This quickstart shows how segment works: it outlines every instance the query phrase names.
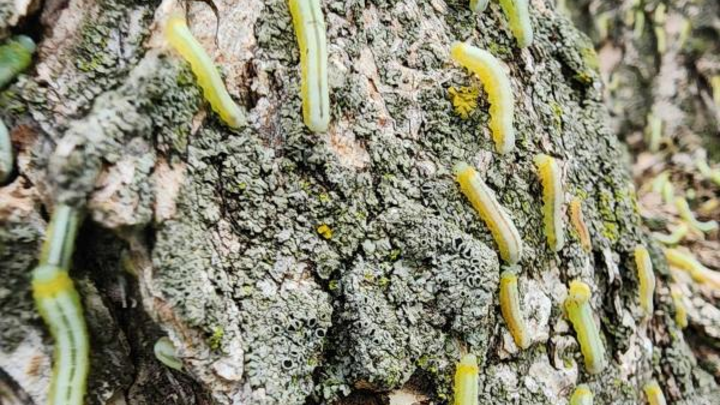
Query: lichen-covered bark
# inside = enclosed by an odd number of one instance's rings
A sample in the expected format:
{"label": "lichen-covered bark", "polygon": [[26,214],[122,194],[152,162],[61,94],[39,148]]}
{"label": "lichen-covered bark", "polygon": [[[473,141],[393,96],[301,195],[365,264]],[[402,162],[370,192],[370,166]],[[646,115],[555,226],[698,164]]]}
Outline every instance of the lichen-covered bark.
{"label": "lichen-covered bark", "polygon": [[[662,256],[642,231],[623,147],[609,128],[593,44],[543,0],[531,2],[536,44],[518,51],[498,4],[479,16],[470,12],[465,1],[323,1],[328,33],[332,118],[328,134],[310,134],[302,123],[297,46],[285,0],[215,1],[218,14],[205,3],[189,3],[189,25],[224,70],[231,93],[249,109],[249,127],[232,132],[204,107],[189,69],[164,47],[159,29],[177,4],[107,0],[72,0],[45,28],[36,67],[0,95],[0,104],[18,150],[18,176],[0,191],[0,263],[8,288],[0,297],[0,366],[39,403],[43,401],[49,371],[51,343],[31,304],[28,278],[45,225],[46,212],[58,201],[84,207],[88,215],[79,239],[73,272],[87,310],[93,348],[89,401],[143,403],[256,403],[279,404],[328,403],[346,397],[401,398],[445,402],[452,396],[451,377],[461,351],[472,350],[481,361],[481,403],[557,403],[565,400],[577,382],[589,383],[599,403],[635,403],[641,400],[640,386],[652,376],[662,381],[672,399],[701,404],[718,393],[712,377],[698,368],[681,330],[674,324]],[[496,294],[501,268],[490,233],[457,189],[450,169],[458,159],[475,164],[511,214],[526,244],[518,280],[534,345],[519,353],[501,319]],[[477,79],[449,61],[449,45],[457,39],[490,50],[507,65],[516,98],[517,151],[501,157],[493,152],[485,96],[466,121],[455,115],[447,88],[480,85]],[[586,254],[573,232],[559,255],[548,250],[543,233],[540,188],[531,157],[541,151],[561,160],[567,193],[582,197],[595,250]],[[596,377],[585,374],[575,337],[561,310],[567,283],[577,277],[589,282],[612,366]],[[660,275],[657,311],[650,324],[642,322],[631,250],[640,242],[653,246],[653,261]],[[152,343],[166,333],[184,360],[184,373],[168,370],[152,357]]]}

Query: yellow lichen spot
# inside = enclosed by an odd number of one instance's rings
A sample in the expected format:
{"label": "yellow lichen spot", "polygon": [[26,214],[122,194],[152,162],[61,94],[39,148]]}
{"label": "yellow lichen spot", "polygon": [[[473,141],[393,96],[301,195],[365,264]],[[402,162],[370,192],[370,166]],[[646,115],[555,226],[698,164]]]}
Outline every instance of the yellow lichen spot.
{"label": "yellow lichen spot", "polygon": [[455,405],[478,405],[478,385],[479,381],[478,374],[479,373],[476,356],[472,354],[466,354],[457,365],[455,376],[455,385],[454,389],[455,401]]}
{"label": "yellow lichen spot", "polygon": [[569,293],[564,303],[564,307],[567,315],[575,330],[585,362],[587,372],[591,374],[596,374],[602,371],[607,364],[604,345],[601,339],[599,329],[594,319],[592,309],[590,304],[591,292],[590,288],[586,283],[579,281],[572,281],[570,285]]}
{"label": "yellow lichen spot", "polygon": [[648,401],[649,405],[666,405],[666,401],[663,393],[661,388],[656,380],[652,380],[646,384],[643,388]]}
{"label": "yellow lichen spot", "polygon": [[639,296],[641,306],[647,316],[651,316],[654,309],[653,301],[656,282],[651,259],[648,251],[644,246],[638,245],[635,249],[635,261],[638,273],[639,287]]}
{"label": "yellow lichen spot", "polygon": [[326,224],[321,224],[317,229],[318,234],[319,234],[324,238],[328,240],[332,238],[333,234],[333,230]]}
{"label": "yellow lichen spot", "polygon": [[570,400],[569,405],[593,405],[594,396],[592,392],[588,386],[583,384],[577,386]]}
{"label": "yellow lichen spot", "polygon": [[696,282],[707,285],[715,289],[720,289],[720,272],[714,271],[707,268],[699,262],[690,254],[681,252],[680,250],[670,248],[665,250],[665,256],[670,266],[686,271]]}
{"label": "yellow lichen spot", "polygon": [[592,244],[589,231],[585,223],[582,211],[582,200],[576,196],[570,203],[570,213],[571,221],[578,235],[582,247],[586,252],[590,252],[592,249]]}
{"label": "yellow lichen spot", "polygon": [[463,119],[468,119],[471,112],[477,108],[477,99],[479,95],[479,89],[471,87],[462,87],[458,89],[454,87],[450,87],[448,90],[455,113]]}
{"label": "yellow lichen spot", "polygon": [[517,346],[525,350],[530,344],[529,334],[522,314],[518,288],[517,276],[511,272],[506,271],[501,275],[500,286],[500,292],[499,297],[502,315],[513,338]]}
{"label": "yellow lichen spot", "polygon": [[675,309],[675,320],[678,326],[682,329],[686,328],[688,324],[687,310],[684,301],[684,296],[680,290],[677,286],[673,285],[671,288],[671,295]]}

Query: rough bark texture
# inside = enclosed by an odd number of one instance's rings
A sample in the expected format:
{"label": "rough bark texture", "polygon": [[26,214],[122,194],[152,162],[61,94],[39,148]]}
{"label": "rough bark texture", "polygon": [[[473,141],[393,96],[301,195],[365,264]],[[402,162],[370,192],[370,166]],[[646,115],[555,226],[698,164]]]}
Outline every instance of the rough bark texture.
{"label": "rough bark texture", "polygon": [[[664,259],[642,228],[625,150],[610,127],[593,44],[546,0],[531,1],[536,43],[527,50],[518,50],[497,3],[480,16],[470,12],[466,1],[323,1],[328,33],[332,119],[327,135],[310,134],[302,124],[298,53],[286,0],[223,1],[188,4],[189,25],[223,70],[231,93],[250,111],[249,127],[232,132],[204,105],[190,69],[163,45],[162,23],[178,4],[113,0],[72,0],[44,4],[36,21],[40,46],[34,67],[0,94],[0,105],[18,153],[16,178],[0,189],[0,369],[37,403],[45,402],[52,344],[32,305],[29,278],[52,206],[60,202],[87,208],[72,271],[83,298],[93,349],[88,403],[205,403],[286,404],[387,401],[444,403],[451,399],[454,366],[462,351],[470,350],[481,359],[481,403],[564,403],[577,382],[589,383],[599,403],[640,403],[643,383],[657,377],[670,400],[690,404],[717,403],[718,387],[711,374],[699,367],[682,330],[675,325]],[[532,331],[532,347],[519,352],[501,318],[496,296],[501,267],[491,235],[454,184],[450,169],[458,159],[474,163],[511,214],[527,246],[519,271],[523,307]],[[483,95],[467,119],[458,118],[448,94],[449,87],[482,87],[475,77],[449,61],[449,45],[459,39],[489,50],[506,64],[516,98],[517,150],[503,157],[495,154],[488,128],[488,106]],[[594,251],[586,254],[568,223],[569,241],[559,255],[548,250],[543,234],[540,189],[531,157],[542,151],[561,159],[567,194],[582,197]],[[597,377],[585,373],[575,336],[560,310],[568,282],[578,277],[589,283],[612,365]],[[638,242],[650,245],[659,279],[654,318],[642,323],[632,251]],[[153,359],[152,344],[162,335],[170,336],[184,362],[184,372],[172,371]]]}

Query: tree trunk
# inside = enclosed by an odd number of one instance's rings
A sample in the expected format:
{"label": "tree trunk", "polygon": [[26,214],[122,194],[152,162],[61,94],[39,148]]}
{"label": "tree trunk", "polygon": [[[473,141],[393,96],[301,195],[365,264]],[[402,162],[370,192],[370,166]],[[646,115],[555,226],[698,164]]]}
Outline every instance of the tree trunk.
{"label": "tree trunk", "polygon": [[[598,403],[643,403],[642,385],[657,378],[671,403],[717,404],[718,386],[706,362],[698,362],[689,342],[701,340],[717,350],[719,318],[691,312],[691,329],[679,329],[669,288],[670,274],[660,249],[643,226],[626,150],[613,130],[642,129],[654,102],[706,103],[707,95],[678,84],[681,96],[666,96],[661,87],[644,84],[638,110],[609,116],[605,103],[627,103],[636,93],[632,78],[620,78],[617,97],[603,97],[606,54],[598,60],[591,41],[547,0],[530,1],[535,40],[530,48],[519,50],[498,3],[477,16],[463,0],[372,0],[322,1],[327,28],[332,120],[327,134],[312,134],[304,127],[301,110],[299,53],[286,0],[190,2],[185,9],[174,2],[115,0],[50,0],[38,6],[0,0],[0,15],[13,15],[0,31],[31,33],[40,45],[33,67],[0,94],[0,105],[16,151],[16,175],[0,191],[0,379],[18,401],[46,402],[53,343],[34,307],[29,282],[50,213],[58,202],[82,208],[87,215],[78,237],[71,273],[81,294],[92,342],[88,404],[163,404],[446,403],[452,399],[453,373],[462,352],[470,351],[480,358],[480,403],[565,403],[577,384],[588,383]],[[459,160],[475,166],[512,216],[526,247],[518,269],[520,290],[533,344],[522,352],[516,347],[501,316],[497,297],[501,264],[494,239],[455,184],[452,167]],[[449,59],[449,46],[461,40],[488,50],[505,63],[515,96],[516,150],[499,156],[490,137],[487,96],[482,91],[466,120],[459,116],[449,89],[482,89],[480,81]],[[174,12],[187,12],[189,27],[222,70],[230,93],[249,111],[248,127],[232,131],[208,108],[189,68],[167,45],[162,34],[163,22]],[[566,218],[567,244],[558,254],[548,249],[543,229],[541,187],[532,158],[542,152],[560,160],[567,199],[580,196],[593,250],[583,251],[577,234]],[[570,280],[587,281],[611,365],[598,375],[587,375],[573,329],[561,310]],[[633,249],[640,243],[649,247],[658,279],[653,317],[643,321]],[[172,339],[184,371],[171,370],[155,359],[152,346],[163,335]],[[679,126],[685,132],[718,123],[716,111],[691,110]],[[714,300],[696,297],[712,309]]]}

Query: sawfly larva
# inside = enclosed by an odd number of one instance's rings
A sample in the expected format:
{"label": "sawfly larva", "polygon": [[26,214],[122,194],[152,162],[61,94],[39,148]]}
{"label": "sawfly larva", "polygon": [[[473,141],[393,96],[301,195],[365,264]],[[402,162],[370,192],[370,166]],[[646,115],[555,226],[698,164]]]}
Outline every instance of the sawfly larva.
{"label": "sawfly larva", "polygon": [[543,209],[544,225],[547,241],[551,249],[556,252],[561,250],[564,245],[564,228],[562,214],[562,207],[564,203],[564,194],[560,169],[555,159],[545,154],[540,154],[535,156],[534,160],[543,189]]}
{"label": "sawfly larva", "polygon": [[502,315],[513,338],[517,346],[524,350],[531,345],[530,338],[526,324],[522,314],[519,295],[517,277],[513,272],[506,271],[502,273],[500,281],[500,290],[499,297]]}
{"label": "sawfly larva", "polygon": [[653,301],[656,282],[652,263],[649,252],[644,246],[638,245],[634,251],[635,261],[638,273],[639,287],[639,298],[641,306],[647,316],[651,316],[654,309]]}
{"label": "sawfly larva", "polygon": [[457,364],[455,376],[455,387],[454,391],[455,399],[455,405],[478,405],[478,391],[479,373],[476,356],[472,354],[467,354],[462,357],[461,361]]}
{"label": "sawfly larva", "polygon": [[19,35],[7,41],[4,45],[0,46],[0,88],[4,88],[8,84],[19,74],[29,67],[32,61],[32,56],[36,48],[34,41],[29,37],[23,35]]}
{"label": "sawfly larva", "polygon": [[601,338],[599,329],[594,319],[590,302],[591,294],[590,287],[585,283],[581,281],[572,281],[570,287],[568,295],[565,300],[564,305],[567,315],[573,326],[585,361],[586,370],[591,374],[596,374],[602,371],[606,367],[605,349]]}

